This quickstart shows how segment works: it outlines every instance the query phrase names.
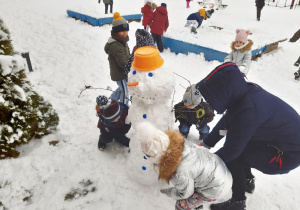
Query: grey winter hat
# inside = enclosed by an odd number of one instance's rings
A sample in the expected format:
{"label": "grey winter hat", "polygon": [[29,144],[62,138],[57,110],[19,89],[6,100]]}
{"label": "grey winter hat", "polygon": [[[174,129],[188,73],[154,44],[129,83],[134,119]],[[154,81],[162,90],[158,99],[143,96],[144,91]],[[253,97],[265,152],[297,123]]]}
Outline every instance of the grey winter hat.
{"label": "grey winter hat", "polygon": [[115,34],[116,33],[124,31],[129,31],[129,25],[125,19],[122,16],[121,17],[119,12],[115,12],[113,16],[114,20],[113,18],[112,25],[112,30]]}
{"label": "grey winter hat", "polygon": [[187,88],[186,91],[183,96],[183,102],[189,105],[196,106],[201,102],[202,98],[202,96],[199,90],[197,89],[196,88],[196,84],[193,84]]}
{"label": "grey winter hat", "polygon": [[214,13],[214,9],[210,9],[212,10],[207,10],[206,13],[206,17],[209,18],[210,18],[213,13]]}

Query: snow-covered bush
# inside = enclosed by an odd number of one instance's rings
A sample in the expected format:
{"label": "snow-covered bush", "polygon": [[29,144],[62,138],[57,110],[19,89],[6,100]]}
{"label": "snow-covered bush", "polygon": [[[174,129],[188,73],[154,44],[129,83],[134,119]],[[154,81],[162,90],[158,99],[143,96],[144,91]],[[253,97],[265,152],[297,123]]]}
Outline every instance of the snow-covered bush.
{"label": "snow-covered bush", "polygon": [[15,146],[27,143],[34,138],[39,138],[56,130],[59,120],[58,116],[50,104],[35,92],[32,89],[31,83],[27,80],[25,72],[25,61],[21,56],[14,53],[10,40],[8,31],[0,19],[0,159],[3,159],[13,157],[15,158],[19,156],[19,152],[15,150]]}

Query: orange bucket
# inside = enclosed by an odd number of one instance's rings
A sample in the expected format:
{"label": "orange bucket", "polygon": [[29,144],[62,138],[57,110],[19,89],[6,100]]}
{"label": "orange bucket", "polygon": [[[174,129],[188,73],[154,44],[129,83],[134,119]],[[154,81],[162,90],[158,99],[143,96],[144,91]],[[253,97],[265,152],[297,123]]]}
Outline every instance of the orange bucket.
{"label": "orange bucket", "polygon": [[132,63],[132,67],[136,70],[143,71],[147,71],[154,70],[162,66],[164,62],[164,61],[161,57],[158,49],[152,46],[145,46],[140,48],[139,48],[135,51],[134,56],[134,60]]}

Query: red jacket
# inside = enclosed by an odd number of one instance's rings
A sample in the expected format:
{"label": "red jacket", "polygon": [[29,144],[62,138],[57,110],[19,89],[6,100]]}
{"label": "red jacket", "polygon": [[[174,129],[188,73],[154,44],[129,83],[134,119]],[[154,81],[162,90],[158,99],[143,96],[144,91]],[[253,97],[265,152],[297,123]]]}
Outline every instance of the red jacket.
{"label": "red jacket", "polygon": [[151,23],[153,12],[152,8],[148,5],[145,5],[145,6],[141,8],[141,13],[145,14],[143,15],[143,19],[142,24],[144,26],[150,25]]}
{"label": "red jacket", "polygon": [[161,6],[159,8],[158,6],[152,16],[151,21],[152,19],[151,29],[151,33],[157,34],[159,35],[163,35],[163,31],[167,31],[167,29],[169,25],[168,17],[168,13],[165,7]]}

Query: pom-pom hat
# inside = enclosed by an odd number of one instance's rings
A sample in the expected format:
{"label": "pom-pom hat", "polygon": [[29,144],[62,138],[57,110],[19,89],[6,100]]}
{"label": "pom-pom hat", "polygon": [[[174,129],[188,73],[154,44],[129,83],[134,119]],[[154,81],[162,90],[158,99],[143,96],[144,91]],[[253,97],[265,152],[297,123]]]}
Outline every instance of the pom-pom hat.
{"label": "pom-pom hat", "polygon": [[199,90],[197,89],[196,88],[196,84],[194,84],[190,86],[186,89],[186,91],[183,96],[183,102],[189,105],[196,106],[201,102],[202,98],[202,96]]}
{"label": "pom-pom hat", "polygon": [[249,30],[245,31],[247,30],[236,29],[236,36],[235,41],[239,41],[245,43],[246,43],[248,39],[247,40],[247,36],[251,33],[250,32]]}
{"label": "pom-pom hat", "polygon": [[115,34],[116,33],[124,31],[129,31],[129,25],[125,19],[122,16],[121,17],[119,12],[115,12],[113,16],[114,20],[113,18],[112,25],[112,30]]}
{"label": "pom-pom hat", "polygon": [[96,102],[99,107],[101,117],[108,121],[106,122],[111,122],[115,120],[116,118],[120,116],[121,112],[120,113],[120,108],[119,104],[116,100],[108,98],[105,96],[100,95],[96,98]]}
{"label": "pom-pom hat", "polygon": [[161,6],[165,7],[166,9],[167,7],[166,3],[161,3]]}

